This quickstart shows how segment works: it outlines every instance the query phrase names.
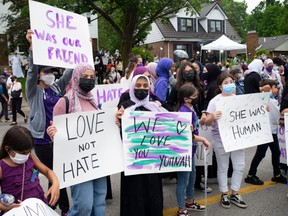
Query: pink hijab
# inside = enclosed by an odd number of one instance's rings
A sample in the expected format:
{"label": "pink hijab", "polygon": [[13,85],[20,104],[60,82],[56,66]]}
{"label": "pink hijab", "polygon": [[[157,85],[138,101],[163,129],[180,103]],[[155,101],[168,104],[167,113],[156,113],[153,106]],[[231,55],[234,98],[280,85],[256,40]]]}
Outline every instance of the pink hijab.
{"label": "pink hijab", "polygon": [[151,63],[148,63],[146,67],[148,68],[148,70],[150,73],[151,88],[151,92],[155,93],[154,92],[154,86],[158,77],[156,73],[156,69],[157,63],[153,62],[149,62]]}
{"label": "pink hijab", "polygon": [[69,85],[66,90],[67,90],[66,96],[68,97],[69,103],[69,113],[80,112],[82,111],[81,106],[79,99],[80,98],[88,101],[96,108],[94,109],[98,109],[98,108],[97,104],[91,92],[86,93],[79,87],[79,83],[81,75],[87,70],[91,70],[94,71],[94,68],[90,65],[86,63],[82,63],[77,65],[74,69]]}

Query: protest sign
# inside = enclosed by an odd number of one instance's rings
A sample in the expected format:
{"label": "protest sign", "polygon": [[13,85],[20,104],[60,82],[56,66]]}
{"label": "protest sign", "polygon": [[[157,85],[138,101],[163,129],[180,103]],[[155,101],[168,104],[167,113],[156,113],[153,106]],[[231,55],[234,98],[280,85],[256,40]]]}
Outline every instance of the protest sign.
{"label": "protest sign", "polygon": [[152,173],[176,171],[191,171],[192,159],[192,137],[190,125],[192,116],[190,112],[148,112],[134,111],[132,112],[126,111],[122,117],[122,132],[123,144],[124,166],[125,175],[131,175],[147,173]]}
{"label": "protest sign", "polygon": [[119,128],[115,123],[115,109],[107,109],[104,111],[99,110],[67,114],[54,117],[53,122],[57,129],[57,132],[54,138],[54,154],[53,169],[57,176],[60,182],[60,187],[62,188],[109,175],[123,171],[122,145]]}
{"label": "protest sign", "polygon": [[208,127],[204,125],[200,126],[199,126],[198,132],[199,130],[199,136],[203,136],[204,137],[210,142],[211,146],[211,148],[207,150],[204,150],[207,148],[200,142],[198,142],[198,146],[195,155],[195,165],[198,166],[203,166],[205,165],[204,160],[204,155],[206,152],[206,165],[212,165],[213,146],[213,140],[211,132],[211,127]]}
{"label": "protest sign", "polygon": [[285,133],[284,132],[285,138],[285,143],[286,143],[285,147],[285,151],[283,152],[282,152],[283,150],[281,149],[281,156],[284,152],[284,154],[286,158],[286,164],[288,165],[287,148],[288,150],[288,113],[285,113],[284,115],[285,129],[284,127]]}
{"label": "protest sign", "polygon": [[25,200],[24,200],[19,207],[16,207],[5,213],[5,216],[48,216],[58,216],[60,215],[56,212],[42,201],[42,200],[35,198],[30,198]]}
{"label": "protest sign", "polygon": [[92,50],[92,44],[90,41],[90,36],[87,18],[81,15],[77,14],[41,3],[29,0],[30,25],[34,33],[32,36],[33,46],[32,45],[33,53],[33,58],[34,64],[43,65],[47,65],[66,68],[73,68],[80,63],[89,63],[90,65],[94,65]]}
{"label": "protest sign", "polygon": [[280,163],[285,164],[287,164],[287,153],[286,148],[287,150],[286,143],[285,137],[288,135],[285,135],[285,128],[283,127],[279,127],[277,137],[278,135],[278,139],[280,151]]}
{"label": "protest sign", "polygon": [[117,107],[121,94],[127,90],[129,86],[126,83],[122,84],[118,83],[120,84],[99,85],[96,85],[94,89],[91,92],[97,102],[97,103],[101,109],[110,108],[114,107],[115,108]]}
{"label": "protest sign", "polygon": [[218,122],[220,135],[222,140],[225,151],[228,152],[255,146],[273,141],[272,135],[270,127],[269,113],[266,109],[269,101],[269,93],[255,93],[257,94],[252,94],[233,96],[223,97],[217,102],[216,106],[217,110],[221,111],[222,115]]}

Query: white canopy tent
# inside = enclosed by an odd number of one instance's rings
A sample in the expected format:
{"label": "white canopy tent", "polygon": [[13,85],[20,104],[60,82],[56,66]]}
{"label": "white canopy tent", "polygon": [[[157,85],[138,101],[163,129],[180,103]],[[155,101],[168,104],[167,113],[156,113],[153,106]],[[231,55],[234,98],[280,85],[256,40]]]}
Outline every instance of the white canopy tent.
{"label": "white canopy tent", "polygon": [[[241,50],[245,49],[246,54],[247,56],[247,46],[244,44],[240,44],[234,41],[233,41],[224,35],[221,36],[221,37],[214,41],[201,47],[201,52],[202,54],[202,50],[217,50],[221,51],[234,50]],[[221,59],[220,60],[221,62]]]}

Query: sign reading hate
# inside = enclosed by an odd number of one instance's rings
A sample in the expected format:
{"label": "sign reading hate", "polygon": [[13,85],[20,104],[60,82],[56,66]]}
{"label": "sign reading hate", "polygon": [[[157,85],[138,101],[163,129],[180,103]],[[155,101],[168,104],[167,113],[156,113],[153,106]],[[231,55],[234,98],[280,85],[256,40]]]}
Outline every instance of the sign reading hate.
{"label": "sign reading hate", "polygon": [[117,173],[123,171],[122,146],[120,135],[119,128],[115,123],[115,109],[109,108],[104,111],[99,110],[67,114],[54,117],[53,122],[57,129],[57,132],[54,138],[54,146],[53,169],[59,180],[60,184],[60,188],[68,187],[72,185]]}
{"label": "sign reading hate", "polygon": [[92,44],[90,41],[90,36],[87,18],[81,15],[77,14],[54,7],[41,3],[29,0],[30,25],[34,33],[32,37],[33,45],[32,47],[33,51],[33,58],[34,64],[56,66],[56,67],[73,68],[80,63],[88,63],[93,66]]}
{"label": "sign reading hate", "polygon": [[223,97],[216,103],[217,110],[222,111],[222,116],[218,121],[220,134],[223,145],[226,152],[234,151],[240,149],[242,149],[266,143],[272,142],[273,139],[270,127],[269,113],[266,109],[269,101],[269,93],[257,93],[255,94],[240,95],[236,96]]}
{"label": "sign reading hate", "polygon": [[190,127],[192,118],[191,113],[186,112],[146,112],[136,111],[132,112],[126,111],[122,117],[122,130],[123,144],[124,166],[125,175],[131,175],[149,173],[167,172],[176,171],[191,171],[192,161],[192,136]]}

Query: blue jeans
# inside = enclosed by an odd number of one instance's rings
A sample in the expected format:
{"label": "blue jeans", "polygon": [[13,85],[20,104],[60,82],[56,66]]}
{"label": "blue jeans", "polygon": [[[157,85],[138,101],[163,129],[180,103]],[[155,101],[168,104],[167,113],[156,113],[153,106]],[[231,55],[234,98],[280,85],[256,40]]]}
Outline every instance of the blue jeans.
{"label": "blue jeans", "polygon": [[105,199],[107,191],[107,186],[106,177],[96,179],[79,184],[72,186],[71,185],[71,190],[73,205],[68,215],[71,216],[105,216],[106,207],[106,203]]}
{"label": "blue jeans", "polygon": [[177,172],[177,184],[176,188],[177,204],[179,208],[185,208],[185,196],[188,198],[193,198],[194,196],[194,191],[195,173],[195,160],[193,155],[192,160],[192,170],[187,172]]}

